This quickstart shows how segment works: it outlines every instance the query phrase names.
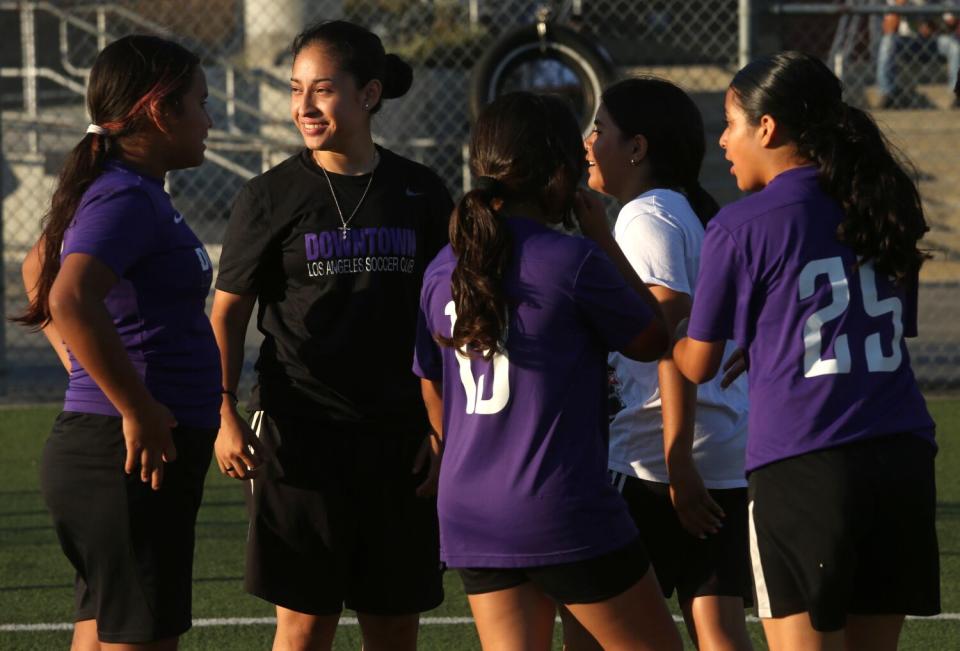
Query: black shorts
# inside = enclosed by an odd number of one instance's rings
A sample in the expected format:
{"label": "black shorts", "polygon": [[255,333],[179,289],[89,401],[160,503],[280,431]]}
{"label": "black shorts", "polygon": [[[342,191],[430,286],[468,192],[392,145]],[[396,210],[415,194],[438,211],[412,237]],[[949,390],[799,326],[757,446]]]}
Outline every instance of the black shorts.
{"label": "black shorts", "polygon": [[727,596],[743,598],[745,607],[752,605],[752,590],[749,553],[746,488],[724,489],[712,489],[708,492],[726,514],[723,525],[717,533],[701,539],[687,532],[683,527],[670,500],[668,484],[643,480],[612,471],[612,480],[627,502],[632,516],[640,531],[641,538],[649,554],[664,596],[669,599],[676,589],[679,603],[683,604],[698,596]]}
{"label": "black shorts", "polygon": [[281,421],[257,411],[251,423],[271,457],[262,475],[247,490],[250,521],[246,558],[246,588],[249,593],[282,607],[306,614],[333,615],[345,607],[364,613],[378,615],[402,615],[422,612],[438,606],[443,600],[436,499],[417,497],[415,491],[427,472],[411,473],[415,458],[426,432],[376,435],[334,430],[327,426]]}
{"label": "black shorts", "polygon": [[877,438],[786,459],[754,470],[749,478],[751,552],[759,616],[770,619],[808,611],[815,630],[827,632],[844,628],[847,614],[868,615],[896,614],[931,615],[940,612],[938,547],[935,525],[934,449],[928,442],[907,433]]}
{"label": "black shorts", "polygon": [[163,485],[156,492],[140,480],[139,468],[129,475],[124,473],[125,448],[120,417],[64,412],[59,415],[44,448],[41,466],[41,488],[63,551],[76,570],[76,621],[96,619],[99,640],[109,643],[145,643],[180,635],[191,627],[192,572],[196,516],[201,502],[205,475],[209,467],[216,430],[178,427],[172,431],[178,459],[165,465]]}
{"label": "black shorts", "polygon": [[471,595],[487,593],[511,588],[530,582],[542,590],[544,594],[562,604],[581,604],[602,602],[621,594],[638,582],[646,573],[651,564],[640,540],[636,540],[624,547],[595,558],[561,564],[520,568],[471,568],[458,570],[463,582],[466,594]]}

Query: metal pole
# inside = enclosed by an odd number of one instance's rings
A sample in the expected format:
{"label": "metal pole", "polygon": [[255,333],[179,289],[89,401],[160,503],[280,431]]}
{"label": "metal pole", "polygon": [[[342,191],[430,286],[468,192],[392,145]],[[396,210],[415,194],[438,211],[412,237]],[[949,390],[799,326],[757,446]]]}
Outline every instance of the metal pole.
{"label": "metal pole", "polygon": [[864,14],[930,15],[957,11],[959,7],[955,4],[894,5],[878,4],[865,5],[822,3],[804,3],[788,4],[780,2],[770,6],[769,11],[774,14],[813,15]]}
{"label": "metal pole", "polygon": [[[29,118],[35,120],[38,114],[37,71],[34,4],[25,1],[21,6],[20,19],[24,75],[23,80],[23,95],[24,109]],[[35,154],[39,152],[39,142],[37,129],[30,129],[28,139],[30,152]]]}
{"label": "metal pole", "polygon": [[2,111],[0,111],[0,254],[2,261],[0,265],[0,300],[0,395],[6,395],[9,369],[7,363],[6,320],[6,277],[7,273],[6,260],[6,254],[3,237],[4,231],[4,208],[5,200],[2,195],[2,189],[4,185],[4,170],[8,169],[4,162],[5,156],[3,149],[3,124]]}
{"label": "metal pole", "polygon": [[472,27],[477,27],[479,23],[479,0],[469,0],[468,13],[469,11],[469,22]]}
{"label": "metal pole", "polygon": [[97,33],[98,51],[102,51],[107,45],[107,35],[106,10],[102,5],[97,7],[97,27],[98,35]]}
{"label": "metal pole", "polygon": [[740,69],[748,64],[752,58],[753,26],[753,4],[752,0],[739,0],[738,5],[739,14],[738,45],[738,62]]}
{"label": "metal pole", "polygon": [[228,130],[231,133],[240,133],[236,123],[236,107],[235,70],[232,65],[226,67],[225,85],[226,103],[226,107]]}

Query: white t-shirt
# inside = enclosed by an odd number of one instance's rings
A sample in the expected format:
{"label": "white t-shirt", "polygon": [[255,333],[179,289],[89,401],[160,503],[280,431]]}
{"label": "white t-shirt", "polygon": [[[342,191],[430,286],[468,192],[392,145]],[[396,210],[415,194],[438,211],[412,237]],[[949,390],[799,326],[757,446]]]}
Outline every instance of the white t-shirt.
{"label": "white t-shirt", "polygon": [[[684,196],[677,192],[664,189],[654,189],[627,203],[620,211],[614,229],[615,239],[644,283],[658,285],[692,296],[698,269],[704,229]],[[608,360],[615,371],[624,408],[617,413],[610,427],[610,448],[609,465],[612,470],[647,480],[665,483],[669,481],[664,459],[661,408],[657,363],[635,362],[614,352]],[[742,376],[726,389],[720,389],[721,372],[714,380],[698,387],[693,450],[694,460],[706,487],[720,489],[746,486],[744,467],[748,407],[746,377]],[[736,347],[728,341],[724,355],[725,360]]]}

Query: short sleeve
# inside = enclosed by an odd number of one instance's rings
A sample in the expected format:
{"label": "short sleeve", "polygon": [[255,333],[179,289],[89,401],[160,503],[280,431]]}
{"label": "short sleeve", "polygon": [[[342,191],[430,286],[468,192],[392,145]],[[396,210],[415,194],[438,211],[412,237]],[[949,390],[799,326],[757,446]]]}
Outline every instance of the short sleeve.
{"label": "short sleeve", "polygon": [[262,202],[248,182],[241,191],[235,200],[224,239],[216,284],[216,289],[234,294],[245,295],[258,294],[260,289],[260,271],[265,251],[270,242],[268,223],[268,216],[263,208]]}
{"label": "short sleeve", "polygon": [[78,210],[69,229],[65,231],[61,259],[73,253],[81,253],[90,255],[109,267],[118,277],[122,277],[140,259],[152,251],[156,241],[157,210],[149,195],[142,189],[132,186],[92,198]]}
{"label": "short sleeve", "polygon": [[728,230],[712,222],[706,230],[700,258],[700,266],[692,309],[687,332],[688,336],[699,341],[710,342],[732,339],[741,345],[747,344],[750,303],[753,284],[741,250]]}
{"label": "short sleeve", "polygon": [[574,287],[574,299],[580,312],[601,339],[608,350],[620,350],[634,338],[646,329],[653,317],[653,313],[636,291],[630,287],[606,254],[594,245],[590,249],[578,272]]}
{"label": "short sleeve", "polygon": [[413,365],[413,373],[422,378],[439,382],[443,377],[442,355],[439,346],[430,330],[428,314],[429,308],[429,302],[427,286],[425,285],[421,298],[416,329],[416,336]]}
{"label": "short sleeve", "polygon": [[655,213],[643,213],[632,217],[616,235],[617,242],[633,268],[645,283],[659,285],[680,293],[691,295],[693,279],[688,276],[686,246],[684,234],[679,225],[670,221]]}

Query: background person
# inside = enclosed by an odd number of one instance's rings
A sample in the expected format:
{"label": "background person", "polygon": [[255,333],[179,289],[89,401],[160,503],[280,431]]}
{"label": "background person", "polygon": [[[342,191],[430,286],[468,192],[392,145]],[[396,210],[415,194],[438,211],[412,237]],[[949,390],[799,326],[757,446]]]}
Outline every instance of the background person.
{"label": "background person", "polygon": [[[955,15],[949,13],[942,16],[940,25],[930,17],[903,16],[893,13],[884,15],[882,25],[882,35],[877,54],[877,82],[881,96],[880,108],[902,108],[911,106],[914,83],[912,79],[913,74],[908,68],[937,57],[945,58],[949,85],[960,72],[960,39],[958,35],[959,26]],[[907,0],[886,0],[890,6],[904,6],[908,4]],[[911,0],[909,4],[919,6],[926,4],[926,0]],[[956,98],[953,103],[954,108],[960,105]]]}

